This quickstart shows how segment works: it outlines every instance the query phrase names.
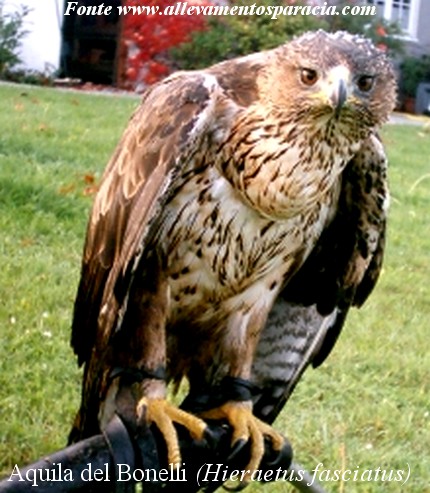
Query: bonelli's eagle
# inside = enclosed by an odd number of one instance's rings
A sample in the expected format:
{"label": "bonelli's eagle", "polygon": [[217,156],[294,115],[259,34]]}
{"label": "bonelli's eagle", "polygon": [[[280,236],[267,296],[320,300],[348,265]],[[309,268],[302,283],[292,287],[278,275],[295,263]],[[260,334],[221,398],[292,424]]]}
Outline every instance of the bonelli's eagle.
{"label": "bonelli's eagle", "polygon": [[[84,364],[82,402],[71,433],[72,441],[100,432],[116,411],[127,420],[154,423],[166,438],[169,463],[180,464],[181,458],[173,423],[182,423],[196,439],[203,436],[206,418],[228,420],[233,430],[233,440],[251,440],[250,470],[258,467],[267,438],[279,449],[284,439],[269,425],[281,409],[307,365],[318,366],[331,351],[350,307],[362,305],[374,286],[381,267],[388,200],[385,153],[377,132],[392,110],[395,102],[395,77],[386,56],[366,39],[343,32],[330,34],[320,31],[305,34],[278,48],[214,65],[206,70],[176,73],[146,90],[105,171],[89,221],[73,321],[72,343],[80,364]],[[189,381],[189,393],[182,410],[166,401],[167,382],[179,383],[184,377]]]}

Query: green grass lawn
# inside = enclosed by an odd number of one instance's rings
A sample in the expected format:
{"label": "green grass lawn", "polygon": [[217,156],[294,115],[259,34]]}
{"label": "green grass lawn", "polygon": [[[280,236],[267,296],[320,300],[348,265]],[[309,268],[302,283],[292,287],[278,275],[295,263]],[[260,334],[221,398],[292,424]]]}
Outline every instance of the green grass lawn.
{"label": "green grass lawn", "polygon": [[[137,101],[133,98],[91,95],[22,86],[2,86],[0,91],[0,477],[9,474],[15,463],[23,465],[64,446],[71,422],[79,402],[80,376],[69,343],[71,312],[79,273],[81,252],[93,189]],[[311,471],[322,461],[324,469],[357,471],[410,470],[408,483],[372,481],[329,481],[324,484],[328,492],[430,492],[430,356],[428,338],[430,306],[430,131],[419,127],[389,126],[384,129],[383,136],[390,158],[390,178],[392,193],[391,217],[385,266],[377,288],[364,308],[353,312],[331,357],[318,371],[309,371],[275,425],[292,440],[297,459]],[[288,491],[284,483],[263,487],[270,492]],[[260,486],[252,485],[248,491],[260,491]]]}

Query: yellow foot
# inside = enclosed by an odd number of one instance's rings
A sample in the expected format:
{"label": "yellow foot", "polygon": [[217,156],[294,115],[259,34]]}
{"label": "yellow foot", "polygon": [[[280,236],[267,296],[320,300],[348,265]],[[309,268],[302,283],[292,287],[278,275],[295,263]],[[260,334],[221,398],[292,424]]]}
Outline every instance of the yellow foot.
{"label": "yellow foot", "polygon": [[201,440],[207,427],[206,423],[200,419],[168,403],[165,399],[157,398],[145,398],[140,400],[137,406],[138,419],[143,419],[149,424],[154,423],[158,428],[165,439],[168,456],[168,463],[173,465],[174,468],[179,468],[182,463],[177,433],[173,423],[177,423],[182,425],[187,428],[191,435],[196,440]]}
{"label": "yellow foot", "polygon": [[284,438],[270,426],[257,418],[252,413],[252,405],[248,402],[240,402],[230,401],[215,409],[204,412],[201,416],[206,419],[226,419],[232,427],[233,431],[232,438],[232,447],[236,445],[239,441],[250,442],[250,457],[242,483],[247,483],[251,475],[259,466],[263,457],[265,449],[264,444],[264,437],[271,439],[273,450],[280,451],[284,444]]}

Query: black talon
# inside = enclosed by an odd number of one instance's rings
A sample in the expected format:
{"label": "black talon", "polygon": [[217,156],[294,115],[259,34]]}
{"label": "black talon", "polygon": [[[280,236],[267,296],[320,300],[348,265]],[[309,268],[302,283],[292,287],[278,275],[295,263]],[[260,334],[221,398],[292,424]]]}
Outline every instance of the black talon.
{"label": "black talon", "polygon": [[217,428],[213,428],[207,427],[204,432],[203,437],[203,439],[207,444],[210,449],[215,449],[219,444],[221,438],[221,434],[216,432]]}
{"label": "black talon", "polygon": [[238,439],[235,443],[232,448],[229,455],[228,454],[227,461],[228,463],[232,462],[236,464],[238,461],[243,462],[243,459],[245,455],[244,451],[248,445],[248,449],[249,447],[249,442],[243,439]]}

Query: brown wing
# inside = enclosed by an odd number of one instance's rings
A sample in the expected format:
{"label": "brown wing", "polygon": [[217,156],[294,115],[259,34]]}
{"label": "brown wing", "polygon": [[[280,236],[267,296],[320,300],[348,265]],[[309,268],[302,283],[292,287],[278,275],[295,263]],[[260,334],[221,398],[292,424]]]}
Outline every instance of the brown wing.
{"label": "brown wing", "polygon": [[342,179],[342,190],[335,217],[323,233],[319,241],[303,266],[285,288],[275,305],[262,335],[254,363],[254,372],[257,383],[264,389],[255,404],[254,411],[260,418],[270,422],[274,420],[288,399],[306,368],[311,364],[316,367],[322,363],[331,351],[340,333],[350,307],[362,305],[375,286],[381,269],[385,242],[386,212],[389,197],[386,173],[386,158],[381,144],[377,136],[371,136],[345,170]]}
{"label": "brown wing", "polygon": [[188,74],[178,74],[151,88],[145,93],[142,103],[135,112],[104,174],[99,192],[96,197],[88,227],[83,257],[81,278],[75,303],[71,342],[80,364],[87,362],[95,345],[100,348],[108,344],[110,336],[118,321],[118,313],[125,300],[133,264],[141,252],[152,221],[168,196],[169,188],[177,172],[193,149],[197,149],[201,140],[213,124],[218,100],[221,96],[221,90],[213,77],[200,73]]}

